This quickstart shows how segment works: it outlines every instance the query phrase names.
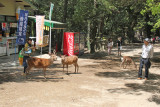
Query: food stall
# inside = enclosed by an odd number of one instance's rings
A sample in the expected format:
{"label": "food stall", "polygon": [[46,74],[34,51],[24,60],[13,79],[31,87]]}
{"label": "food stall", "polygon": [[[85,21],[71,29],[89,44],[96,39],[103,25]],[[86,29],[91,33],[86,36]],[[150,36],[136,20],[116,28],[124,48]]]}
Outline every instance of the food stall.
{"label": "food stall", "polygon": [[15,53],[15,49],[16,47],[17,49],[17,45],[15,48],[16,39],[16,34],[15,34],[17,27],[16,19],[15,17],[7,16],[0,16],[1,17],[0,30],[0,55],[7,55],[5,54],[9,55],[13,53]]}
{"label": "food stall", "polygon": [[[17,26],[18,14],[19,10],[34,10],[37,8],[31,4],[28,0],[0,0],[0,56],[5,55],[9,55],[15,53],[15,49],[17,54],[18,50],[18,47],[14,44],[16,44],[16,40],[17,36],[16,38]],[[32,12],[34,11],[30,12],[30,14],[34,13]]]}

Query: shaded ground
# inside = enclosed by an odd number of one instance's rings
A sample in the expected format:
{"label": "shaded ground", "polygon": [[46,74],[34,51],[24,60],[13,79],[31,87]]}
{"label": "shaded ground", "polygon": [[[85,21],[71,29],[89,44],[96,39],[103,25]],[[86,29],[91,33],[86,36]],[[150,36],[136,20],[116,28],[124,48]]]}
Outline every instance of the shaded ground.
{"label": "shaded ground", "polygon": [[[127,69],[123,69],[119,67],[120,63],[120,57],[116,57],[116,49],[113,49],[113,55],[109,56],[105,56],[108,54],[105,52],[98,52],[94,54],[85,54],[79,58],[79,64],[80,68],[78,74],[74,74],[74,67],[69,65],[69,70],[70,74],[68,75],[64,72],[59,60],[54,63],[51,67],[47,69],[47,80],[44,79],[42,70],[37,69],[33,69],[28,79],[27,79],[22,75],[23,67],[18,66],[14,66],[12,63],[14,58],[13,56],[9,57],[0,57],[1,62],[0,63],[0,99],[0,107],[33,107],[37,106],[42,107],[80,107],[78,106],[87,107],[135,107],[160,107],[160,65],[160,58],[159,49],[158,45],[155,45],[155,52],[154,57],[152,60],[152,66],[150,70],[150,80],[147,81],[143,80],[136,80],[138,71],[132,66],[127,67]],[[131,45],[123,48],[122,55],[132,56],[137,65],[139,64],[139,60],[141,49],[141,45]]]}

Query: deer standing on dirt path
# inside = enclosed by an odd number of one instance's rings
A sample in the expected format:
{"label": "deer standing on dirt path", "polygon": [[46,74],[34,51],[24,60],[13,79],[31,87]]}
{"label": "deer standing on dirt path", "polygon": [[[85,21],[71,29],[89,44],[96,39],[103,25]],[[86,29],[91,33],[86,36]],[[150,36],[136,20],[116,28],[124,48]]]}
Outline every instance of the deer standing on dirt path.
{"label": "deer standing on dirt path", "polygon": [[[78,65],[78,57],[74,55],[72,56],[68,56],[62,55],[61,57],[61,61],[63,65],[63,73],[64,71],[64,67],[66,64],[67,68],[67,75],[68,73],[68,65],[72,65],[72,63],[75,67],[75,73],[79,73],[78,72],[79,66]],[[77,71],[77,72],[76,72],[76,71]]]}
{"label": "deer standing on dirt path", "polygon": [[[125,67],[126,69],[127,65],[130,65],[132,63],[137,70],[137,65],[135,63],[132,59],[131,57],[127,56],[123,56],[121,59],[122,61],[120,65],[121,68],[122,64],[124,69]],[[124,65],[126,62],[126,66],[124,67]]]}
{"label": "deer standing on dirt path", "polygon": [[31,69],[32,68],[43,68],[44,76],[45,80],[46,78],[46,68],[48,68],[52,63],[53,65],[54,60],[58,57],[54,54],[50,54],[49,53],[50,57],[49,59],[42,58],[32,57],[28,59],[27,60],[27,65],[28,67],[26,69],[26,74],[29,74],[29,72]]}

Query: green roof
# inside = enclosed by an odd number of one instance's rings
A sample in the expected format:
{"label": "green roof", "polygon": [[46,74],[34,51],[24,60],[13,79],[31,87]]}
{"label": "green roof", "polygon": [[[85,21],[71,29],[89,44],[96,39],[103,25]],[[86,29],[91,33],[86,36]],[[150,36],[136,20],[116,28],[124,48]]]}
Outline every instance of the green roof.
{"label": "green roof", "polygon": [[[50,28],[50,24],[53,29],[53,23],[50,23],[45,21],[44,24],[45,26],[49,26]],[[36,24],[36,19],[32,18],[29,17],[29,20],[34,21]]]}

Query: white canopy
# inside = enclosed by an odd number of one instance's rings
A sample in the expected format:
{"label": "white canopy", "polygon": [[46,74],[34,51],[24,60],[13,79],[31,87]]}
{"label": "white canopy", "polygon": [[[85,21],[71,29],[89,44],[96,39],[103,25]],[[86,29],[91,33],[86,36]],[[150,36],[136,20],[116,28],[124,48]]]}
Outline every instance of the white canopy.
{"label": "white canopy", "polygon": [[[62,23],[57,21],[53,21],[45,19],[43,20],[46,22],[56,24],[64,24],[66,23]],[[36,19],[36,17],[34,16],[28,16],[29,18]]]}

